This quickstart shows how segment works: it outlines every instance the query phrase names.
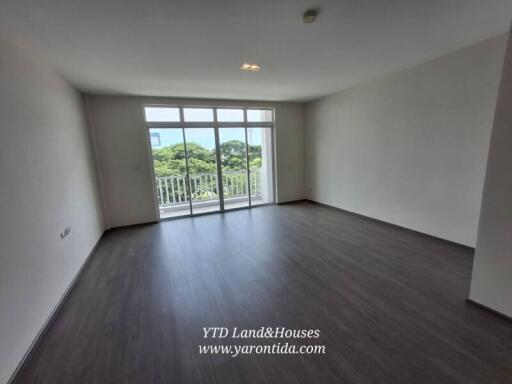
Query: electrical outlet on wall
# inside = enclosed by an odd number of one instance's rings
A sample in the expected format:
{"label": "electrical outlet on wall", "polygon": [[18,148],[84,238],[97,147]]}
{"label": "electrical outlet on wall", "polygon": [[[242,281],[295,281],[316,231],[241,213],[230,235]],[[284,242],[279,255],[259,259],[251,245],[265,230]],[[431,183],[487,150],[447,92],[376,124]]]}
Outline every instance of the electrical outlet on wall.
{"label": "electrical outlet on wall", "polygon": [[71,228],[70,227],[66,227],[63,232],[60,233],[61,240],[62,239],[63,239],[71,232]]}

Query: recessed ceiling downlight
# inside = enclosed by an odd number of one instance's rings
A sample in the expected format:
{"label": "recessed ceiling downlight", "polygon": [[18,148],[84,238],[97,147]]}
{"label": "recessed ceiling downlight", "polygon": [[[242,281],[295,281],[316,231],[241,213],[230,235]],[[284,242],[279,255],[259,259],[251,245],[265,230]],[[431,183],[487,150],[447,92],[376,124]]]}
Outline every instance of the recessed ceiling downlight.
{"label": "recessed ceiling downlight", "polygon": [[241,70],[252,71],[259,71],[263,68],[260,65],[256,64],[247,63],[243,63],[240,68]]}

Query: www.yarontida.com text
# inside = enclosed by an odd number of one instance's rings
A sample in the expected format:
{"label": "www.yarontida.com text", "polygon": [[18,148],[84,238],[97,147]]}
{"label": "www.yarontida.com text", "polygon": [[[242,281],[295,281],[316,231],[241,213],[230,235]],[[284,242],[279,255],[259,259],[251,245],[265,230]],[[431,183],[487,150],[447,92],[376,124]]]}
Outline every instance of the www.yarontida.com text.
{"label": "www.yarontida.com text", "polygon": [[241,354],[321,354],[325,354],[325,345],[290,345],[287,343],[281,344],[278,343],[270,345],[199,345],[199,354],[224,354],[229,355],[232,357],[237,357]]}
{"label": "www.yarontida.com text", "polygon": [[[325,345],[294,344],[277,342],[270,344],[249,344],[245,345],[235,344],[217,344],[199,345],[199,354],[221,354],[233,357],[250,354],[290,354],[295,355],[326,354],[326,349]],[[238,329],[236,326],[231,329],[223,327],[205,327],[203,330],[203,339],[237,339],[241,341],[240,339],[301,339],[305,340],[310,339],[318,339],[320,336],[320,330],[302,330],[288,329],[284,327],[262,327],[258,329]]]}

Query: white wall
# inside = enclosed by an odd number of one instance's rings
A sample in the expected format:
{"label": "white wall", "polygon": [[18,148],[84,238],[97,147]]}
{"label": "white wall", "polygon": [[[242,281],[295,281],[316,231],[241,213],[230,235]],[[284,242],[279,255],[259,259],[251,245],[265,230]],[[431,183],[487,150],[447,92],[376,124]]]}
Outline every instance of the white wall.
{"label": "white wall", "polygon": [[[0,383],[5,383],[11,375],[102,233],[103,226],[88,133],[84,122],[81,96],[53,71],[21,53],[16,49],[0,41],[0,284]],[[67,226],[71,226],[71,232],[63,241],[58,234]]]}
{"label": "white wall", "polygon": [[145,123],[142,109],[144,103],[185,105],[248,106],[271,107],[275,108],[276,163],[277,173],[277,203],[304,198],[304,159],[303,108],[302,104],[183,99],[113,96],[87,96],[87,102],[99,156],[99,160],[103,183],[103,189],[108,215],[108,225],[114,227],[158,220],[154,204],[151,173]]}
{"label": "white wall", "polygon": [[475,245],[486,160],[506,40],[503,35],[428,62],[418,66],[308,104],[306,110],[306,192],[310,199],[470,246]]}
{"label": "white wall", "polygon": [[470,294],[470,299],[512,317],[512,31],[511,33],[499,93],[487,165],[481,212]]}

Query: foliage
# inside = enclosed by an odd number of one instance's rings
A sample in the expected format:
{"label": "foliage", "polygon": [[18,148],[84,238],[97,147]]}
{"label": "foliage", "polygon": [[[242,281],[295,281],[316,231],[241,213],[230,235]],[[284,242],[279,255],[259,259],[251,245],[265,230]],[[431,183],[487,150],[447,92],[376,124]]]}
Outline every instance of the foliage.
{"label": "foliage", "polygon": [[[185,152],[183,143],[182,143],[158,149],[153,149],[153,158],[155,174],[158,177],[183,175],[186,173]],[[216,173],[216,155],[214,149],[210,150],[197,143],[189,142],[187,145],[188,163],[190,172],[192,175],[200,173]],[[220,149],[222,169],[226,171],[245,170],[246,159],[245,146],[244,141],[232,140],[221,144]],[[261,145],[248,145],[250,168],[257,168],[261,167],[262,161]]]}

